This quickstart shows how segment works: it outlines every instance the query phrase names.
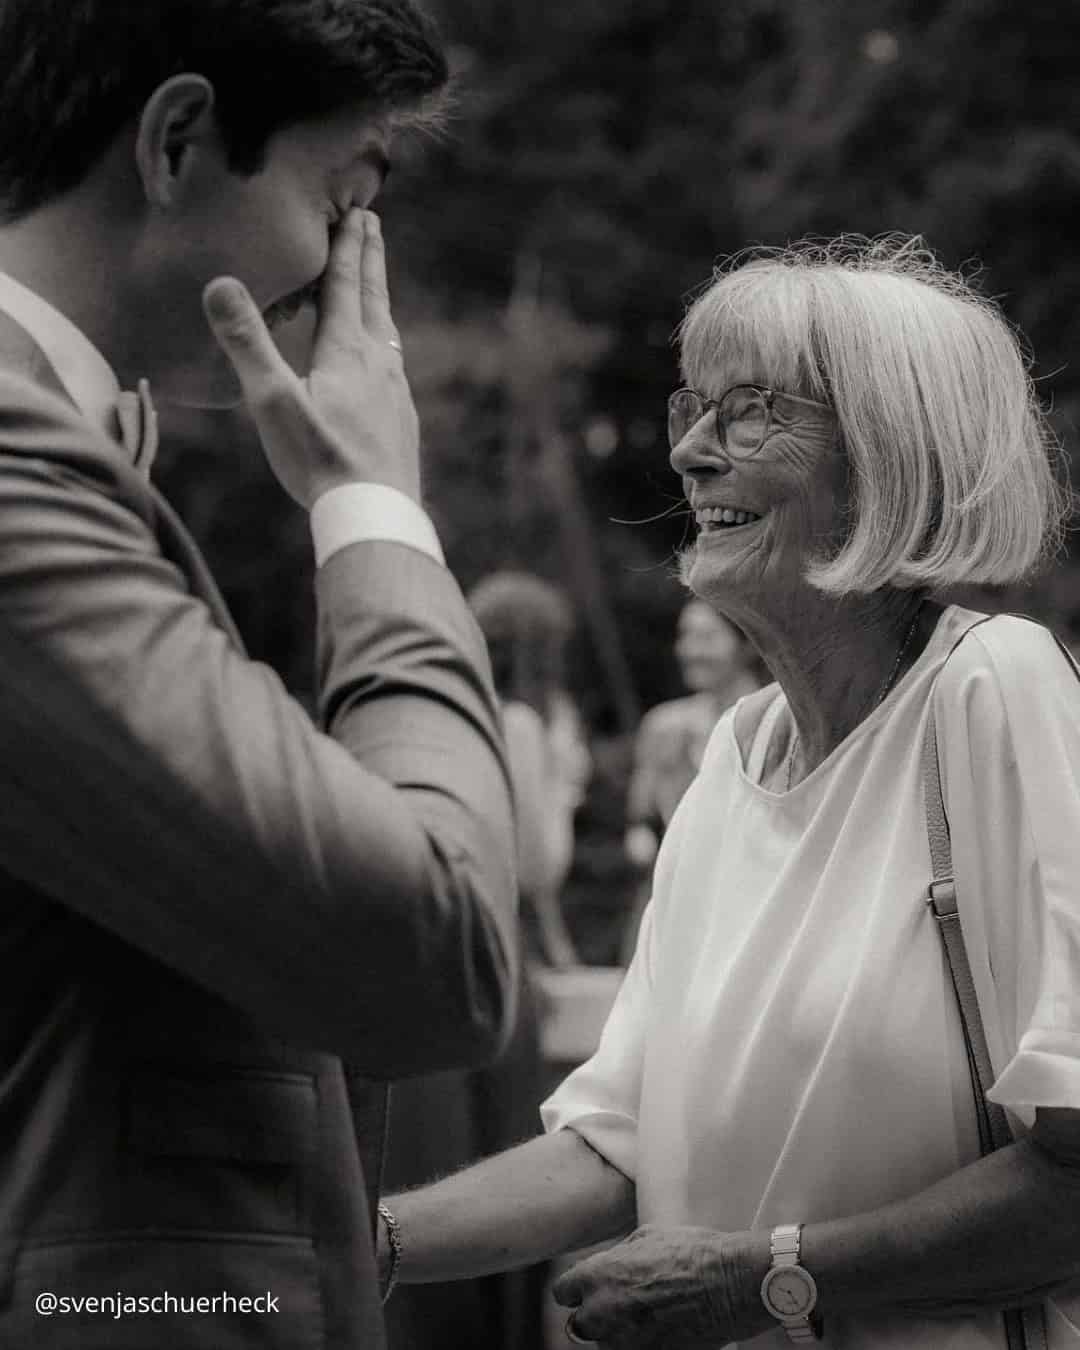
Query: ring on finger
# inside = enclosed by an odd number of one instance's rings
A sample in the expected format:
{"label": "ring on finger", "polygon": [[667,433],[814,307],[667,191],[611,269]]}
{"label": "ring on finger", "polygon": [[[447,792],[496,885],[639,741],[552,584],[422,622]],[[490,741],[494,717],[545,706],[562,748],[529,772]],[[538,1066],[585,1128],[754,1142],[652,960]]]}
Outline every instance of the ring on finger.
{"label": "ring on finger", "polygon": [[574,1326],[574,1318],[577,1310],[573,1309],[567,1318],[565,1325],[565,1335],[568,1340],[575,1344],[584,1345],[593,1343],[579,1334]]}
{"label": "ring on finger", "polygon": [[401,342],[395,338],[387,339],[387,345],[400,354],[404,351]]}

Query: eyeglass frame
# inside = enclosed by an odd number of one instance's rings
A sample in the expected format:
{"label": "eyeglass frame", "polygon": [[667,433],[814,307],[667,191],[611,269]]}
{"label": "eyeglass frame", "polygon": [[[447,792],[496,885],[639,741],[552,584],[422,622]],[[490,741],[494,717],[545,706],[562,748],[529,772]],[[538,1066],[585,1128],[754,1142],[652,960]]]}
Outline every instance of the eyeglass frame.
{"label": "eyeglass frame", "polygon": [[[689,386],[682,386],[671,393],[668,398],[669,424],[672,399],[685,392],[693,395],[702,403],[701,413],[691,426],[696,425],[711,409],[717,412],[725,398],[736,389],[750,389],[764,398],[766,412],[765,426],[759,443],[752,451],[732,453],[728,448],[726,438],[722,433],[717,415],[715,419],[717,439],[720,443],[724,454],[734,460],[747,460],[758,454],[768,437],[770,431],[773,406],[777,397],[785,398],[794,402],[834,412],[833,405],[769,387],[746,382],[740,382],[723,391],[719,399],[706,399],[696,390]],[[674,450],[687,433],[683,433],[677,442],[672,443],[669,430],[669,449]]]}

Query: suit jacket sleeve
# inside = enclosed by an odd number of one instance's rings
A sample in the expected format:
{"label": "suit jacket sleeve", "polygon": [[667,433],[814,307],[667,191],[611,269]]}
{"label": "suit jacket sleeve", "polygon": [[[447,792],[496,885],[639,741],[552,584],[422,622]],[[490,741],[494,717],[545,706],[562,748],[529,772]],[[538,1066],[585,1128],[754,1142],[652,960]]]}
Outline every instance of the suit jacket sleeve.
{"label": "suit jacket sleeve", "polygon": [[0,392],[0,855],[8,870],[245,1010],[273,1033],[345,1055],[359,1072],[384,1077],[488,1059],[499,1047],[513,1013],[515,903],[510,799],[495,704],[481,638],[450,574],[427,556],[398,544],[352,544],[330,559],[317,578],[322,731],[318,730],[270,669],[244,657],[155,537],[151,493],[78,415],[23,382],[2,378]]}

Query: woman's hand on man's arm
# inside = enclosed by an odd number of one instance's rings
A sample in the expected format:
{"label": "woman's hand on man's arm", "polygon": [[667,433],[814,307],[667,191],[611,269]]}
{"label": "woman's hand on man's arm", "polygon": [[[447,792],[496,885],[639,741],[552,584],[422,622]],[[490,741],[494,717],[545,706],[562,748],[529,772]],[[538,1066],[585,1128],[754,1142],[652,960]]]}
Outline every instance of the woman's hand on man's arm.
{"label": "woman's hand on man's arm", "polygon": [[763,1265],[759,1283],[769,1265],[769,1232],[723,1234],[705,1228],[644,1226],[617,1245],[581,1261],[558,1279],[552,1289],[556,1301],[573,1310],[573,1330],[584,1339],[629,1350],[712,1350],[735,1339],[745,1341],[777,1325],[759,1300],[740,1300],[746,1273]]}

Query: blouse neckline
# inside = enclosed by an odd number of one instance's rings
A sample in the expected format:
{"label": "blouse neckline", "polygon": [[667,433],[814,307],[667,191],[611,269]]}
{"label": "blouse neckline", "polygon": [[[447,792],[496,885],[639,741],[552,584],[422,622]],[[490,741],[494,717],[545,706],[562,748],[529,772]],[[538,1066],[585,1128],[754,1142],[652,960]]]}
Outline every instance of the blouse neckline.
{"label": "blouse neckline", "polygon": [[768,800],[793,801],[805,787],[816,784],[829,774],[837,762],[865,736],[870,734],[889,716],[899,700],[931,664],[939,658],[942,647],[955,641],[956,620],[968,612],[956,605],[947,605],[943,609],[925,647],[916,660],[878,705],[859,722],[819,765],[791,788],[783,790],[766,787],[747,770],[756,757],[753,750],[764,727],[771,736],[782,719],[787,705],[782,689],[775,683],[741,701],[729,720],[728,733],[741,780],[752,790]]}

